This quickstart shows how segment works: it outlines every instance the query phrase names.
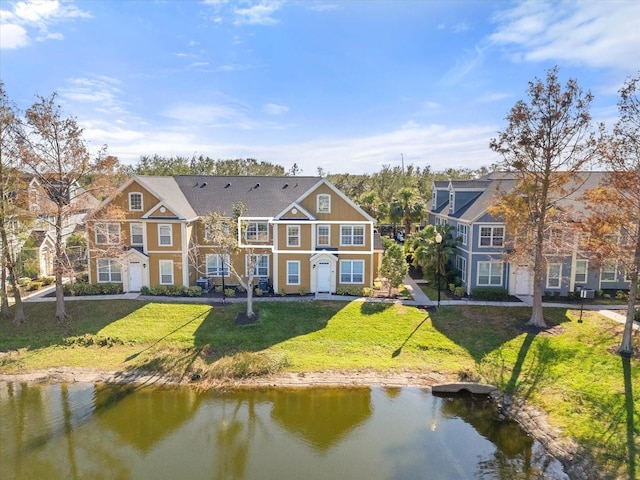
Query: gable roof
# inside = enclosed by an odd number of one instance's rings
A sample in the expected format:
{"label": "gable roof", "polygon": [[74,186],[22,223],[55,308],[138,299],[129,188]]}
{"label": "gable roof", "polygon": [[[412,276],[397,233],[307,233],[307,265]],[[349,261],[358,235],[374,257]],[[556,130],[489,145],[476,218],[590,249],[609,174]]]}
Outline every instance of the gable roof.
{"label": "gable roof", "polygon": [[196,215],[203,216],[213,211],[231,216],[233,205],[242,202],[247,208],[244,216],[255,217],[272,217],[284,210],[323,179],[319,177],[251,176],[218,176],[196,175],[181,175],[172,177],[175,181],[186,202],[192,207]]}

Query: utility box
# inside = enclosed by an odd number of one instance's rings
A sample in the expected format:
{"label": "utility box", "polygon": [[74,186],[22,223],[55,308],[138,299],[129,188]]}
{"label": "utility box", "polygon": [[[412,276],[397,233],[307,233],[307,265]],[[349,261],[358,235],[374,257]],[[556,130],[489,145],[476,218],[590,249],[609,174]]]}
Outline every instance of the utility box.
{"label": "utility box", "polygon": [[208,291],[210,286],[209,279],[205,277],[201,277],[196,280],[196,284],[197,286],[202,288],[203,291]]}
{"label": "utility box", "polygon": [[595,290],[591,289],[585,289],[583,288],[580,292],[580,297],[583,299],[593,299],[595,296]]}

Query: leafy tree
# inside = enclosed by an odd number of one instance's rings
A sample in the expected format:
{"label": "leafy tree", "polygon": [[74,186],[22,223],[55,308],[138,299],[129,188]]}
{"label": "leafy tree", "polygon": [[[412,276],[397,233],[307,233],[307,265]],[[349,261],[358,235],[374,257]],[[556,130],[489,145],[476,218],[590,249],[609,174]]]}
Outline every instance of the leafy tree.
{"label": "leafy tree", "polygon": [[[82,136],[83,131],[72,117],[64,118],[60,106],[56,104],[56,93],[47,97],[37,96],[37,100],[26,112],[26,126],[24,134],[18,140],[19,153],[23,164],[34,176],[44,190],[48,198],[45,207],[44,218],[53,218],[51,225],[55,231],[54,238],[55,245],[54,266],[56,293],[56,317],[61,323],[67,319],[67,313],[65,307],[62,281],[66,266],[66,258],[62,233],[63,227],[73,215],[87,210],[95,198],[91,194],[92,190],[108,195],[108,185],[96,180],[89,188],[79,189],[79,185],[83,184],[86,177],[113,167],[113,161],[105,162],[102,149],[98,158],[92,160]],[[110,175],[99,175],[97,179],[108,179]]]}
{"label": "leafy tree", "polygon": [[[451,263],[456,253],[459,240],[453,237],[454,228],[449,225],[429,225],[421,231],[413,235],[409,241],[405,244],[405,248],[410,257],[413,266],[422,268],[424,276],[433,281],[441,281],[449,276]],[[438,245],[436,238],[439,233],[442,238],[442,242]]]}
{"label": "leafy tree", "polygon": [[391,204],[389,216],[394,223],[402,221],[407,238],[411,233],[411,226],[413,222],[418,222],[423,218],[425,211],[424,202],[419,196],[418,192],[413,188],[405,187],[398,194],[396,198]]}
{"label": "leafy tree", "polygon": [[4,89],[4,84],[0,80],[0,238],[1,242],[0,247],[1,254],[0,281],[1,311],[3,315],[7,316],[9,312],[6,279],[8,274],[12,288],[15,303],[13,320],[16,325],[27,321],[17,281],[16,248],[21,231],[21,227],[25,225],[24,210],[19,209],[20,197],[26,189],[19,170],[19,158],[17,148],[17,138],[19,138],[22,125],[15,106],[11,103]]}
{"label": "leafy tree", "polygon": [[572,178],[592,160],[595,154],[595,141],[591,126],[591,118],[589,110],[593,95],[582,91],[575,80],[570,79],[563,89],[558,79],[558,67],[548,70],[545,82],[538,79],[530,82],[528,90],[529,102],[518,101],[507,116],[508,126],[490,142],[490,148],[501,155],[503,159],[497,166],[514,173],[516,185],[512,191],[500,193],[497,204],[490,209],[490,213],[505,220],[506,230],[513,249],[512,256],[526,257],[533,266],[534,285],[532,314],[528,323],[539,328],[546,327],[543,314],[542,299],[542,282],[546,265],[544,253],[548,235],[548,226],[554,215],[562,211],[558,206],[559,202],[579,188],[580,182],[571,182]]}
{"label": "leafy tree", "polygon": [[400,245],[394,242],[387,247],[384,253],[381,264],[380,273],[382,276],[386,278],[389,286],[388,296],[391,297],[392,289],[401,285],[408,271],[408,265],[407,265],[403,249]]}
{"label": "leafy tree", "polygon": [[587,247],[600,263],[615,259],[622,268],[630,280],[630,287],[625,326],[619,353],[625,355],[632,355],[632,337],[635,303],[638,293],[638,277],[640,270],[640,99],[638,89],[640,85],[640,71],[636,77],[628,80],[620,91],[621,98],[618,104],[620,117],[614,127],[612,135],[604,135],[600,147],[601,158],[611,171],[601,186],[586,193],[586,202],[592,212],[584,224],[589,235]]}
{"label": "leafy tree", "polygon": [[167,157],[155,154],[151,156],[142,156],[135,166],[122,166],[121,170],[128,176],[135,175],[150,175],[161,176],[184,175],[221,175],[244,176],[256,175],[271,176],[280,176],[285,174],[284,167],[277,165],[249,158],[245,159],[234,159],[216,160],[204,155],[190,157],[177,156]]}

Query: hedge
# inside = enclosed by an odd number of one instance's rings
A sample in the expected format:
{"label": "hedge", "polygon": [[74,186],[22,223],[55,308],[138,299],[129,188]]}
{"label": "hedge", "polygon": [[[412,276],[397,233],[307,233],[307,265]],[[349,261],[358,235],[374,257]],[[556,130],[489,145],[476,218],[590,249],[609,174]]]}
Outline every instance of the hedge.
{"label": "hedge", "polygon": [[507,301],[509,296],[508,292],[505,288],[493,287],[477,287],[472,290],[472,296],[473,300],[488,301]]}

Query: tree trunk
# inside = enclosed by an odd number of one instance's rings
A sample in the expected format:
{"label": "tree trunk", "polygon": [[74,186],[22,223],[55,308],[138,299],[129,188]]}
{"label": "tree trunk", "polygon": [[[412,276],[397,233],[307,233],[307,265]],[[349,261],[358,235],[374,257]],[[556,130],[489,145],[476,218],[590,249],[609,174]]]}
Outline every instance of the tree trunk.
{"label": "tree trunk", "polygon": [[6,288],[6,269],[5,267],[4,256],[1,263],[0,272],[1,277],[0,280],[0,313],[4,318],[8,318],[9,314],[9,309],[7,292]]}
{"label": "tree trunk", "polygon": [[246,313],[247,317],[251,319],[255,317],[255,313],[253,309],[253,275],[250,275],[247,282],[247,306]]}
{"label": "tree trunk", "polygon": [[55,268],[56,318],[59,323],[65,323],[68,317],[65,307],[63,285],[63,262],[62,227],[62,217],[61,206],[58,206],[58,213],[56,219],[56,234],[55,249],[56,253],[54,261]]}
{"label": "tree trunk", "polygon": [[635,316],[635,303],[638,291],[638,285],[640,265],[640,227],[638,227],[638,231],[636,233],[636,244],[634,258],[634,270],[632,271],[628,302],[627,307],[627,313],[621,345],[619,349],[619,354],[626,356],[630,356],[633,352],[632,337],[633,327]]}
{"label": "tree trunk", "polygon": [[542,289],[543,269],[545,264],[543,252],[544,226],[544,218],[542,215],[537,228],[534,258],[534,283],[533,296],[532,311],[530,319],[526,324],[539,328],[547,328],[544,318],[542,299]]}
{"label": "tree trunk", "polygon": [[[9,248],[7,234],[5,228],[0,228],[0,234],[2,246],[2,253],[4,257],[7,272],[11,280],[10,281],[13,291],[15,305],[14,306],[14,324],[18,325],[26,321],[26,317],[16,276],[14,259]],[[8,301],[5,296],[2,303],[7,302],[7,312],[8,310]],[[4,277],[5,273],[5,269],[3,268],[1,273]]]}

